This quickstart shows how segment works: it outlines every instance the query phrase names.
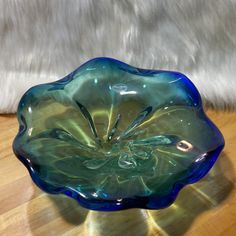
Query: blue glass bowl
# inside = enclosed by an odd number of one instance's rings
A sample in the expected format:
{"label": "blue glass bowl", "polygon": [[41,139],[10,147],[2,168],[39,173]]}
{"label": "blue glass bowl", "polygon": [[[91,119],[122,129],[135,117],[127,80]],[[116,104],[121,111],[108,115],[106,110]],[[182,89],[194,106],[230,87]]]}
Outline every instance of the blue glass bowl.
{"label": "blue glass bowl", "polygon": [[36,86],[28,90],[21,99],[17,112],[20,128],[13,144],[13,148],[16,155],[28,169],[33,181],[43,190],[49,193],[63,193],[75,199],[84,207],[95,210],[110,211],[131,208],[137,208],[158,209],[167,207],[172,203],[183,186],[196,182],[206,175],[215,162],[223,148],[224,144],[223,136],[217,128],[204,113],[200,96],[196,88],[186,76],[178,72],[139,69],[110,58],[96,58],[89,61],[64,78],[55,82]]}

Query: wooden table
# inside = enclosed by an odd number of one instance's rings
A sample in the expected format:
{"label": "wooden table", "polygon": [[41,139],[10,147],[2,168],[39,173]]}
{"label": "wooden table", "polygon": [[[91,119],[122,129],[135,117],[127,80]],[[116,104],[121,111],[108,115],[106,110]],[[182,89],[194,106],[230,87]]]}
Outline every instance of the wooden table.
{"label": "wooden table", "polygon": [[215,166],[211,171],[203,180],[196,184],[189,186],[182,190],[174,204],[170,207],[166,209],[158,211],[153,211],[139,210],[135,209],[111,213],[106,213],[91,211],[79,207],[74,200],[61,196],[48,195],[39,190],[32,182],[24,166],[15,157],[12,151],[11,145],[18,128],[18,124],[14,115],[0,115],[0,236],[35,235],[89,235],[93,236],[100,235],[111,236],[133,235],[131,236],[156,235],[172,235],[176,236],[183,235],[199,236],[236,235],[236,187],[235,183],[236,169],[236,113],[208,111],[208,114],[222,131],[226,141],[226,146]]}

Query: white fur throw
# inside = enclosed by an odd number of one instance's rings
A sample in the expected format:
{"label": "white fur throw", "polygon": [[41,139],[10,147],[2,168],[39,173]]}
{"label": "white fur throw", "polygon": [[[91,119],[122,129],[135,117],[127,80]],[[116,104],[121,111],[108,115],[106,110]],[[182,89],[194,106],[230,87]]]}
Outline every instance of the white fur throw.
{"label": "white fur throw", "polygon": [[59,79],[72,71],[82,63],[94,57],[105,56],[118,59],[138,67],[172,70],[176,70],[184,73],[192,80],[199,90],[204,100],[219,108],[226,107],[236,108],[236,0],[108,0],[7,0],[0,0],[0,113],[15,112],[20,98],[25,91],[33,85]]}

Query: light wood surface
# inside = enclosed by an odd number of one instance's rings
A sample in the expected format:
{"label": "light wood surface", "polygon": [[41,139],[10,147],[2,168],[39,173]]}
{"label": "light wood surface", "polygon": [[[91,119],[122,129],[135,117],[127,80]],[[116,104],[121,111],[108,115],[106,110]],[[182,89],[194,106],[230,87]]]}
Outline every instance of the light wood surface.
{"label": "light wood surface", "polygon": [[236,187],[235,183],[236,169],[236,113],[207,111],[208,115],[217,125],[221,129],[226,141],[226,146],[224,151],[211,171],[203,180],[196,184],[188,186],[182,190],[174,204],[170,207],[163,210],[153,211],[139,210],[135,209],[111,213],[107,213],[91,211],[82,208],[72,199],[67,198],[63,196],[49,195],[44,193],[33,184],[26,169],[14,155],[11,147],[13,139],[18,129],[18,124],[14,115],[0,115],[0,236],[33,235],[71,235],[94,236],[99,235],[110,236],[133,235],[131,236],[158,235],[169,235],[178,236],[182,235],[199,236],[236,235]]}

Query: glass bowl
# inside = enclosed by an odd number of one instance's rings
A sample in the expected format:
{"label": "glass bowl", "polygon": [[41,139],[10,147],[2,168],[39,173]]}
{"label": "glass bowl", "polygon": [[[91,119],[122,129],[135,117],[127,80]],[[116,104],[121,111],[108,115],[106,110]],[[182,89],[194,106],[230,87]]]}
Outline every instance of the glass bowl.
{"label": "glass bowl", "polygon": [[206,175],[215,162],[224,146],[224,140],[222,134],[204,113],[200,96],[192,82],[184,75],[178,72],[139,69],[110,58],[96,58],[89,61],[64,78],[58,81],[33,87],[26,92],[20,101],[17,114],[20,127],[13,144],[14,153],[27,168],[34,182],[44,191],[55,194],[62,193],[75,199],[84,207],[95,210],[110,211],[131,208],[159,209],[169,206],[176,198],[179,191],[186,185],[196,182]]}

